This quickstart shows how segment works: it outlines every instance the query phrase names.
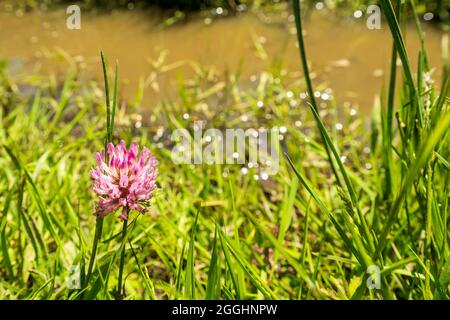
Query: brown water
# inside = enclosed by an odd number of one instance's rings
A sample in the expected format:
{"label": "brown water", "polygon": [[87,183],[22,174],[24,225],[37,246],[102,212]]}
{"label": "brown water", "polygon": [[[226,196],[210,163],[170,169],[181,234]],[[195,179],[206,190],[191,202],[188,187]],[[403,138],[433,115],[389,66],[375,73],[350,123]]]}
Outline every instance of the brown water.
{"label": "brown water", "polygon": [[[133,98],[140,78],[145,79],[145,103],[151,105],[162,97],[173,96],[180,74],[185,78],[193,76],[196,63],[215,68],[220,75],[226,70],[233,73],[240,68],[242,77],[248,77],[268,69],[276,57],[281,59],[284,68],[289,71],[301,71],[293,23],[287,13],[278,17],[277,22],[265,23],[254,14],[247,13],[240,16],[218,19],[209,24],[200,18],[179,23],[169,28],[160,28],[160,14],[153,12],[116,12],[110,15],[81,14],[82,30],[70,30],[66,28],[66,13],[62,11],[38,12],[19,14],[0,11],[0,56],[11,61],[10,73],[17,75],[30,74],[64,74],[71,63],[78,64],[84,78],[100,77],[101,73],[98,55],[101,48],[112,63],[115,58],[119,61],[122,96],[127,99]],[[375,96],[386,82],[392,41],[385,22],[380,30],[370,30],[365,27],[365,23],[354,18],[343,20],[321,12],[313,12],[304,23],[307,51],[314,77],[315,84],[324,83],[333,89],[339,103],[346,101],[359,104],[364,109],[369,111]],[[436,77],[440,75],[441,64],[440,59],[442,33],[435,28],[425,25],[427,48],[431,65],[437,68]],[[413,25],[407,27],[407,45],[412,65],[416,64],[418,44]],[[163,64],[168,71],[158,78],[159,87],[155,86],[152,75],[155,69],[149,61],[157,60],[162,51],[165,57]],[[259,45],[264,50],[256,50]]]}

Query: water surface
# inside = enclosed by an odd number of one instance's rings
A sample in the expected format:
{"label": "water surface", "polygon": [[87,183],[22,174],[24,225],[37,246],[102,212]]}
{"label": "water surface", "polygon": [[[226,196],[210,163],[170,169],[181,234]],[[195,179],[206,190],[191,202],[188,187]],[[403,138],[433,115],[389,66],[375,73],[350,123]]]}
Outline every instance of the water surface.
{"label": "water surface", "polygon": [[[280,61],[288,72],[301,72],[292,16],[287,13],[278,17],[270,23],[263,22],[260,16],[251,13],[209,21],[202,18],[192,18],[168,28],[161,27],[161,16],[156,12],[119,11],[108,15],[82,14],[81,30],[67,30],[66,25],[66,13],[62,10],[47,12],[19,13],[0,11],[0,57],[6,58],[11,62],[10,73],[18,76],[26,74],[65,75],[71,62],[81,67],[82,79],[100,78],[101,72],[98,55],[102,48],[111,62],[116,58],[120,64],[121,96],[126,99],[133,99],[140,79],[145,80],[144,105],[149,106],[163,98],[175,97],[177,84],[181,76],[186,79],[193,76],[197,65],[203,65],[223,75],[226,70],[232,73],[240,70],[241,77],[250,78],[269,68],[275,61]],[[332,15],[314,11],[304,22],[307,51],[315,84],[323,83],[332,88],[339,103],[347,101],[358,104],[365,110],[370,110],[375,96],[386,82],[392,42],[387,24],[383,22],[381,30],[368,30],[363,19],[339,19]],[[438,70],[434,73],[439,78],[441,65],[440,58],[442,33],[436,28],[425,24],[426,40],[430,63]],[[416,65],[418,45],[414,25],[406,26],[407,44],[412,66]],[[164,56],[164,73],[154,79],[155,65],[150,62]]]}

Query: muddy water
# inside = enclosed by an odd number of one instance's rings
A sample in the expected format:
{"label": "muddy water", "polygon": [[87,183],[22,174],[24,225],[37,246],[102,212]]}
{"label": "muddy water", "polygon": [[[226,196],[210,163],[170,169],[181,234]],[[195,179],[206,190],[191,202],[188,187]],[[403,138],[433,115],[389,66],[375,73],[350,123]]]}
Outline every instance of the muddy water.
{"label": "muddy water", "polygon": [[[133,99],[140,79],[145,79],[144,104],[149,106],[163,98],[176,96],[176,88],[180,77],[188,78],[194,75],[196,63],[216,69],[220,75],[226,70],[233,72],[240,70],[242,77],[249,77],[269,68],[275,59],[281,59],[284,68],[289,71],[301,71],[296,44],[294,25],[287,14],[279,17],[273,23],[265,23],[256,15],[247,13],[240,16],[218,19],[209,24],[202,17],[179,23],[169,28],[162,28],[160,16],[154,12],[118,12],[108,15],[81,14],[81,30],[67,30],[65,12],[60,11],[18,14],[0,11],[0,58],[6,58],[11,62],[9,73],[16,76],[27,74],[50,74],[63,75],[72,63],[81,68],[81,77],[86,79],[101,77],[98,55],[101,48],[110,60],[118,59],[120,67],[121,94],[124,99]],[[315,83],[323,83],[332,88],[339,103],[347,101],[359,104],[362,109],[370,110],[374,97],[386,81],[391,47],[391,38],[385,22],[380,30],[369,30],[362,19],[339,19],[330,14],[316,11],[310,14],[304,24],[307,50]],[[435,75],[439,78],[441,66],[440,58],[442,33],[429,25],[425,25],[427,48],[431,65],[437,68]],[[411,63],[415,66],[418,43],[413,25],[406,28],[408,50],[410,54]],[[159,87],[155,86],[151,75],[156,67],[150,63],[164,56],[161,65],[168,68],[158,79]]]}

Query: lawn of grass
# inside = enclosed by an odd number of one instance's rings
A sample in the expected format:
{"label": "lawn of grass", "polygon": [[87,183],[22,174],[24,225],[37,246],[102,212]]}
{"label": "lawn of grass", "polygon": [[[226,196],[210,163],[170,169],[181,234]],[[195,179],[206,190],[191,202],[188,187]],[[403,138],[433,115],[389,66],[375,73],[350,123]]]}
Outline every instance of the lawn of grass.
{"label": "lawn of grass", "polygon": [[[375,103],[372,116],[368,120],[350,105],[337,106],[332,94],[319,84],[310,83],[308,70],[300,78],[275,65],[249,82],[232,73],[224,79],[212,79],[200,68],[195,79],[180,81],[177,99],[163,101],[142,113],[138,92],[134,103],[118,103],[114,119],[105,106],[104,83],[78,81],[77,69],[69,70],[63,83],[42,79],[37,83],[16,83],[7,76],[5,63],[0,69],[0,299],[292,299],[448,299],[450,291],[449,225],[450,125],[448,60],[444,65],[441,89],[431,82],[425,49],[408,57],[395,12],[405,9],[392,7],[390,1],[382,0],[381,5],[393,36],[392,68],[386,86]],[[95,152],[104,149],[107,118],[114,120],[112,143],[136,141],[148,147],[159,161],[158,191],[154,194],[148,214],[131,213],[126,237],[122,238],[122,224],[115,214],[105,217],[92,275],[87,282],[86,277],[96,225],[93,190],[88,171],[95,165]],[[257,168],[242,170],[243,165],[176,164],[172,161],[170,133],[179,127],[193,132],[195,120],[204,120],[209,128],[236,128],[283,127],[279,142],[280,164],[278,173],[264,180]],[[124,295],[117,293],[121,249],[124,249]],[[73,270],[81,272],[81,289],[71,289],[67,279],[74,279]],[[369,289],[367,283],[374,280],[372,270],[380,270],[379,289]],[[109,69],[110,101],[114,95],[114,67]],[[413,74],[410,67],[417,59],[419,72]],[[402,61],[402,70],[395,68],[397,57]],[[296,14],[297,28],[301,30],[301,16]],[[301,58],[306,67],[307,44]],[[215,105],[227,106],[218,111]]]}

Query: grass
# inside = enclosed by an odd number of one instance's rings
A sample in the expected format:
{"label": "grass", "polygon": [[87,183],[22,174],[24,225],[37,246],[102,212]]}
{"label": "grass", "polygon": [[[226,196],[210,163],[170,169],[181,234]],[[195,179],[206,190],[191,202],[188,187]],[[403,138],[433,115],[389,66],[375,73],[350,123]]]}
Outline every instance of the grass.
{"label": "grass", "polygon": [[[139,92],[135,107],[118,103],[118,68],[115,69],[113,96],[109,96],[108,69],[105,63],[105,84],[79,82],[75,70],[69,70],[63,84],[48,81],[33,87],[33,94],[22,94],[23,83],[15,83],[6,76],[4,63],[0,70],[0,299],[388,299],[448,299],[450,281],[449,226],[450,125],[448,64],[443,66],[443,81],[440,90],[430,81],[425,47],[417,54],[418,72],[414,74],[410,67],[414,59],[404,48],[405,39],[401,31],[402,13],[413,8],[412,1],[394,9],[389,0],[382,0],[381,5],[392,34],[393,48],[388,88],[382,92],[372,115],[370,131],[363,119],[350,114],[350,106],[337,106],[334,100],[299,98],[300,93],[326,90],[322,85],[312,83],[306,67],[304,77],[292,80],[278,65],[260,74],[255,83],[245,87],[238,75],[230,75],[223,80],[211,80],[206,73],[199,71],[194,82],[182,82],[179,87],[179,101],[165,101],[151,108],[149,118],[140,127]],[[148,146],[160,162],[159,189],[152,202],[150,213],[146,215],[131,214],[126,233],[117,217],[112,215],[97,220],[94,215],[94,199],[88,172],[95,162],[94,155],[108,141],[118,142],[120,138]],[[254,178],[260,173],[253,167],[244,175],[241,165],[177,165],[171,159],[170,132],[179,127],[193,132],[192,121],[196,119],[206,120],[208,128],[227,128],[284,126],[287,130],[279,146],[286,155],[280,159],[279,173],[266,180]],[[371,265],[380,269],[380,289],[368,289]],[[73,279],[73,267],[81,272],[81,289],[71,287],[66,279]],[[307,66],[307,47],[298,31],[303,66]],[[297,28],[303,27],[299,2],[294,0]],[[205,106],[219,103],[228,107],[220,112]],[[395,68],[397,57],[403,62],[401,71]],[[249,120],[242,122],[243,111]]]}

